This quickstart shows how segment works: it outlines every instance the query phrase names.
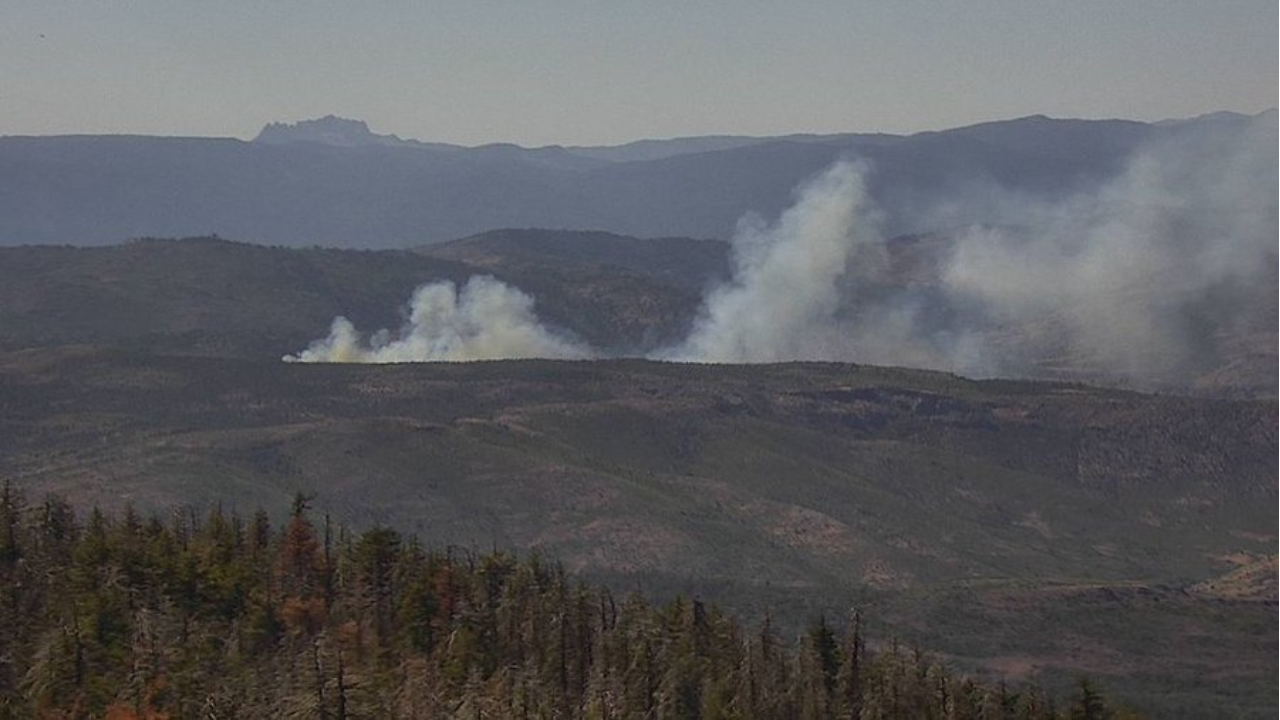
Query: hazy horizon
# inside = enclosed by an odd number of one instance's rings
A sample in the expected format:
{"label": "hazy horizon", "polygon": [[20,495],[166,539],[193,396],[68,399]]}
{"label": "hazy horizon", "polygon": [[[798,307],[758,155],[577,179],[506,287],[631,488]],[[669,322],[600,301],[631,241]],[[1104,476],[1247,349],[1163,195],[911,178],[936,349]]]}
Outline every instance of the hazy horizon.
{"label": "hazy horizon", "polygon": [[851,132],[913,133],[1031,115],[1149,121],[1227,111],[1251,114],[1277,106],[1277,9],[1275,3],[1250,0],[1212,4],[1142,0],[1121,4],[988,1],[979,4],[901,3],[875,9],[827,0],[798,7],[713,0],[705,3],[597,7],[568,0],[541,0],[512,6],[487,2],[439,6],[399,3],[370,8],[346,3],[287,0],[264,7],[239,0],[217,4],[28,2],[7,2],[7,20],[0,31],[0,135],[118,134],[252,138],[264,124],[334,115],[365,120],[374,132],[453,144],[612,145],[638,140],[715,135],[762,136]]}
{"label": "hazy horizon", "polygon": [[801,131],[781,132],[770,135],[755,135],[744,133],[709,132],[690,135],[648,136],[630,138],[608,143],[552,143],[544,145],[525,145],[501,139],[472,144],[454,143],[429,137],[421,137],[377,127],[357,116],[350,117],[329,113],[316,117],[271,119],[263,121],[256,131],[241,135],[164,134],[131,132],[112,132],[96,133],[88,132],[44,133],[0,133],[0,137],[66,137],[89,136],[150,137],[229,139],[252,141],[268,124],[279,123],[289,125],[333,118],[340,120],[365,122],[372,135],[395,136],[402,140],[430,143],[455,144],[461,147],[481,147],[492,144],[514,144],[527,149],[536,149],[544,147],[616,147],[641,142],[657,142],[714,137],[764,138],[771,137],[836,135],[845,134],[880,134],[905,137],[916,134],[941,131],[991,123],[1010,122],[1033,117],[1047,117],[1054,120],[1101,122],[1112,121],[1153,123],[1182,121],[1223,113],[1229,113],[1248,117],[1277,111],[1276,105],[1255,110],[1209,109],[1193,115],[1144,119],[1114,116],[1102,117],[1058,116],[1041,113],[1004,117],[993,117],[959,125],[933,127],[905,132],[882,129],[847,128],[820,132]]}

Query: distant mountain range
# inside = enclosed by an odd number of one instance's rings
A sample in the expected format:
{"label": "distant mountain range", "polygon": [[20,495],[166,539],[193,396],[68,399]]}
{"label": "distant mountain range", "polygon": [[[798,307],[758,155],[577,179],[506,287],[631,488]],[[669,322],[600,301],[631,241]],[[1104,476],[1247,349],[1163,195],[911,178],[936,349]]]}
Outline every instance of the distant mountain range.
{"label": "distant mountain range", "polygon": [[[291,124],[270,123],[251,143],[233,139],[126,136],[0,137],[0,244],[106,244],[144,236],[220,235],[269,244],[370,248],[409,247],[506,227],[600,230],[643,237],[682,236],[726,239],[746,212],[772,216],[791,203],[795,186],[839,158],[858,158],[871,165],[871,193],[884,212],[889,235],[933,229],[930,207],[987,182],[1030,196],[1059,196],[1114,175],[1136,146],[1191,123],[1242,124],[1252,120],[1244,115],[1218,114],[1194,120],[1155,124],[1115,120],[1061,120],[1037,116],[909,136],[852,134],[761,137],[720,136],[642,141],[614,147],[521,147],[503,144],[469,147],[416,141],[372,133],[364,122],[331,117]],[[978,203],[948,221],[988,221],[990,213]]]}

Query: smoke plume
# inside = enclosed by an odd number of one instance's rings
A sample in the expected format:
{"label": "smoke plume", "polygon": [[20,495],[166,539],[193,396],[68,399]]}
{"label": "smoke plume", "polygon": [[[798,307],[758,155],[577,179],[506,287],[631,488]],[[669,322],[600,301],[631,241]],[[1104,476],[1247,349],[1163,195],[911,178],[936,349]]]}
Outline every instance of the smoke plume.
{"label": "smoke plume", "polygon": [[852,163],[839,162],[800,191],[798,201],[770,227],[753,215],[742,220],[732,242],[734,273],[731,282],[708,293],[690,336],[682,344],[658,355],[667,359],[708,362],[767,362],[795,359],[836,359],[849,351],[835,319],[841,300],[837,281],[842,275],[856,245],[878,241],[866,204],[862,171]]}
{"label": "smoke plume", "polygon": [[[1155,127],[1151,139],[1110,179],[1056,198],[1032,197],[1020,189],[969,181],[963,191],[969,197],[981,185],[982,222],[889,240],[881,237],[882,214],[867,197],[864,165],[842,161],[799,189],[796,202],[771,225],[754,215],[743,218],[731,242],[733,277],[705,294],[690,334],[681,342],[650,355],[657,359],[702,362],[768,362],[790,360],[834,360],[942,369],[974,376],[1061,377],[1144,386],[1185,385],[1243,363],[1268,364],[1274,376],[1277,268],[1276,114],[1259,117]],[[383,362],[534,357],[587,359],[597,353],[546,329],[535,317],[530,297],[490,277],[474,277],[459,292],[448,282],[428,284],[414,292],[409,322],[397,338],[384,331],[364,341],[348,321],[337,318],[328,337],[286,361]],[[933,217],[953,216],[958,199],[940,192]]]}
{"label": "smoke plume", "polygon": [[985,329],[986,367],[960,369],[1042,375],[1054,362],[1139,385],[1181,382],[1243,352],[1230,340],[1275,323],[1277,220],[1276,126],[1274,113],[1228,128],[1205,122],[1167,132],[1131,157],[1120,175],[1095,190],[1051,203],[1025,204],[1017,226],[977,227],[961,231],[941,275],[942,288],[950,306],[973,310],[957,319],[971,328]]}
{"label": "smoke plume", "polygon": [[328,336],[297,354],[283,357],[288,362],[384,363],[431,361],[463,361],[511,358],[548,358],[567,359],[591,356],[588,348],[551,331],[540,323],[533,311],[533,301],[528,295],[490,276],[473,276],[460,290],[450,281],[436,282],[417,287],[410,302],[409,320],[397,337],[385,329],[374,333],[366,342],[348,319],[339,317],[334,320]]}
{"label": "smoke plume", "polygon": [[[658,357],[690,361],[763,362],[795,359],[848,361],[941,369],[977,376],[1065,377],[1141,386],[1186,385],[1209,373],[1244,362],[1275,362],[1277,194],[1275,113],[1246,119],[1200,121],[1159,128],[1112,179],[1055,199],[1033,198],[1021,189],[988,184],[981,193],[992,212],[979,224],[941,229],[925,237],[884,240],[878,232],[880,214],[864,191],[862,170],[842,162],[802,190],[796,203],[772,227],[747,218],[732,241],[735,274],[730,282],[709,292],[690,337]],[[941,194],[934,200],[943,211],[957,199]],[[977,180],[964,189],[972,197]]]}

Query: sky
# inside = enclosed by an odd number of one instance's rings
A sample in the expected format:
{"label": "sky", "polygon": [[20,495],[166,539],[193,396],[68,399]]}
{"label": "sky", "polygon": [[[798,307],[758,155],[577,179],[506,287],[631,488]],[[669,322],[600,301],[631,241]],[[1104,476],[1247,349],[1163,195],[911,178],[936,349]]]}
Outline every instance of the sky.
{"label": "sky", "polygon": [[0,135],[92,133],[253,137],[265,123],[335,115],[366,120],[373,131],[453,144],[614,144],[638,139],[713,134],[770,135],[803,132],[916,132],[1026,115],[1154,120],[1225,110],[1252,113],[1277,105],[1277,4],[1275,0],[769,0],[460,0],[449,2],[386,0],[0,0]]}

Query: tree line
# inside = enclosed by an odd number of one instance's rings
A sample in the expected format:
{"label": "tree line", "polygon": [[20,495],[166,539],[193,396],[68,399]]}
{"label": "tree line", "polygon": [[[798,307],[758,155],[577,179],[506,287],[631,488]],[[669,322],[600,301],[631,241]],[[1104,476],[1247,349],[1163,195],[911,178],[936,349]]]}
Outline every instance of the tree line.
{"label": "tree line", "polygon": [[82,518],[58,496],[31,504],[9,483],[0,491],[0,718],[323,718],[523,718],[769,720],[932,718],[1103,718],[1111,714],[1094,686],[1084,681],[1075,697],[1060,703],[1033,688],[1014,688],[960,676],[931,654],[890,643],[869,644],[859,615],[838,628],[819,617],[797,638],[784,638],[769,620],[749,626],[700,601],[678,598],[660,606],[571,580],[561,566],[540,556],[431,550],[385,526],[354,532],[309,513],[307,496],[296,496],[290,515],[278,527],[264,511],[245,517],[216,508],[199,516],[188,508],[167,518],[91,510]]}

